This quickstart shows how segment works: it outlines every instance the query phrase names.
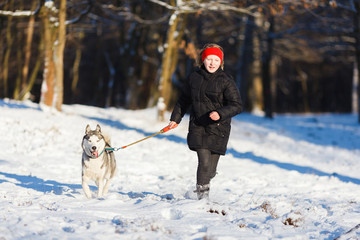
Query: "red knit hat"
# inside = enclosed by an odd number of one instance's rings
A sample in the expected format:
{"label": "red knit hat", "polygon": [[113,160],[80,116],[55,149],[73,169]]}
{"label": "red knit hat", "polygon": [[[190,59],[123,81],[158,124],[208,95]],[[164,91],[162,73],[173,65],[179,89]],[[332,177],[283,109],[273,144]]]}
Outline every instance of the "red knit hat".
{"label": "red knit hat", "polygon": [[221,61],[222,64],[223,58],[223,53],[220,48],[214,47],[210,47],[208,48],[207,48],[203,51],[202,56],[202,63],[206,57],[210,55],[215,55],[219,57]]}

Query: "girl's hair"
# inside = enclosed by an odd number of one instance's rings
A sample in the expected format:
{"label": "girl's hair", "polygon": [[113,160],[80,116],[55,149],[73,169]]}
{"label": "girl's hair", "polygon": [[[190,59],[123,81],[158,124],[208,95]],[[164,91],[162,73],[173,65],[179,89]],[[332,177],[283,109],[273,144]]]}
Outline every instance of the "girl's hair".
{"label": "girl's hair", "polygon": [[[196,60],[196,63],[198,67],[201,67],[203,63],[202,60],[202,53],[203,53],[205,49],[212,47],[219,48],[223,53],[224,56],[224,52],[222,47],[217,44],[213,43],[208,43],[204,45],[202,49],[201,49],[199,54]],[[221,64],[221,68],[223,71],[224,67],[224,58],[223,56],[223,60]]]}

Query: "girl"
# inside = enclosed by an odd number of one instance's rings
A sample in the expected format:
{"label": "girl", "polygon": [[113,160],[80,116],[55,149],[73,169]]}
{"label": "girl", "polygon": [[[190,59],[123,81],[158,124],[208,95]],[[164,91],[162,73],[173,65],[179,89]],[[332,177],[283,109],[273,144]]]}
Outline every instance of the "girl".
{"label": "girl", "polygon": [[198,159],[196,191],[198,199],[208,198],[210,187],[210,181],[216,174],[216,169],[220,155],[225,155],[231,127],[231,118],[238,114],[242,111],[242,104],[239,92],[232,78],[223,71],[224,61],[224,56],[222,48],[218,45],[213,43],[206,44],[200,52],[197,62],[198,68],[193,72],[189,76],[184,84],[182,92],[172,112],[169,125],[170,129],[176,128],[187,111],[191,106],[189,129],[187,140],[188,145],[190,149],[197,152]]}

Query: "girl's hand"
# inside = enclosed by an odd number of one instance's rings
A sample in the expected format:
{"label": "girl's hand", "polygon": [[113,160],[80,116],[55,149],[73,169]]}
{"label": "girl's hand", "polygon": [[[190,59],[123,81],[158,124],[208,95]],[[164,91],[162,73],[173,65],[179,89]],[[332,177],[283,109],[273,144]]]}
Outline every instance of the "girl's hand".
{"label": "girl's hand", "polygon": [[220,118],[220,114],[219,116],[218,112],[214,111],[210,113],[209,116],[213,121],[218,121]]}
{"label": "girl's hand", "polygon": [[173,129],[177,127],[178,125],[175,121],[171,121],[168,126],[169,126],[170,129]]}

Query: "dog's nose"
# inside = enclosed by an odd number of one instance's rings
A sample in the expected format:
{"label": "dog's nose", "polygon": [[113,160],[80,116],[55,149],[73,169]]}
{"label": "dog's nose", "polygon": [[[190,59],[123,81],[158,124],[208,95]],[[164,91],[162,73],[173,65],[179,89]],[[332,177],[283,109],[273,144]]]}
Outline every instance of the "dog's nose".
{"label": "dog's nose", "polygon": [[95,150],[96,150],[96,146],[92,146],[92,149]]}

